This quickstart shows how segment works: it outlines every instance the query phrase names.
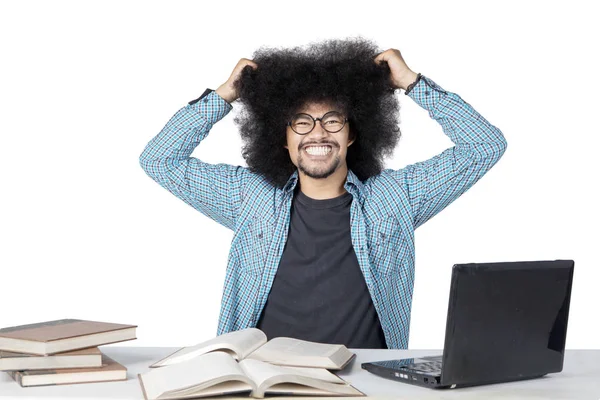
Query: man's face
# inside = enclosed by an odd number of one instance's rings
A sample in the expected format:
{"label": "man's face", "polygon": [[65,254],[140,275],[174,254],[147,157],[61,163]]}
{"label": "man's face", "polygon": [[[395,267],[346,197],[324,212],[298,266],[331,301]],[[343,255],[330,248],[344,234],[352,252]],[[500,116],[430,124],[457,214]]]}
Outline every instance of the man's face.
{"label": "man's face", "polygon": [[[348,121],[340,131],[333,133],[327,132],[317,120],[313,129],[310,133],[303,135],[299,135],[289,126],[286,127],[286,133],[287,145],[283,147],[288,149],[293,164],[303,173],[311,178],[320,179],[324,179],[331,175],[341,166],[346,166],[346,161],[347,147],[351,145],[354,140],[349,140],[349,126]],[[310,115],[314,118],[320,118],[330,111],[342,111],[327,103],[308,103],[297,113],[305,113]]]}

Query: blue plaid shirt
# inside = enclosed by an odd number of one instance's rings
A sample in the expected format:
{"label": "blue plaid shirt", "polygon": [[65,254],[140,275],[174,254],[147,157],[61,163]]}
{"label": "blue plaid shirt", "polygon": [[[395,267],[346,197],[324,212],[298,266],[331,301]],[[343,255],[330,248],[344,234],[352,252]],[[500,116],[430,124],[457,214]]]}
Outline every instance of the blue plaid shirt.
{"label": "blue plaid shirt", "polygon": [[[380,174],[362,182],[349,170],[344,187],[353,197],[350,214],[351,238],[358,261],[383,329],[388,348],[408,348],[408,342],[415,267],[414,230],[441,211],[478,181],[502,157],[507,145],[501,131],[486,120],[457,94],[446,91],[424,75],[407,95],[428,112],[430,117],[439,123],[455,145],[430,159],[410,165],[398,170],[386,169]],[[150,141],[140,157],[141,166],[152,179],[201,213],[232,230],[234,234],[228,260],[217,334],[255,326],[266,302],[287,240],[293,191],[298,182],[298,171],[293,174],[283,189],[276,188],[259,175],[251,172],[246,167],[224,164],[209,164],[189,155],[208,134],[212,126],[226,115],[233,107],[214,92],[199,100],[180,109],[169,121],[159,134]]]}

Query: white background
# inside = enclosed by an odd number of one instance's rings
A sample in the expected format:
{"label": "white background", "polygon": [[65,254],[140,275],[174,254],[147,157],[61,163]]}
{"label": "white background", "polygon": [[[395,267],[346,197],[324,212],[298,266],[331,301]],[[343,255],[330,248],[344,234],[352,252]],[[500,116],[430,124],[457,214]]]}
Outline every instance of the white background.
{"label": "white background", "polygon": [[[139,325],[138,340],[128,344],[143,346],[186,346],[215,336],[224,275],[232,233],[193,209],[146,177],[137,160],[146,144],[178,109],[210,87],[214,89],[226,80],[240,57],[251,58],[256,48],[303,45],[319,40],[360,35],[375,40],[382,49],[399,48],[410,68],[427,76],[447,90],[455,92],[503,132],[509,144],[503,159],[466,194],[416,231],[416,278],[409,348],[442,348],[451,268],[454,263],[568,258],[576,261],[567,346],[571,348],[600,348],[598,314],[600,269],[597,153],[600,144],[598,122],[599,91],[597,39],[600,35],[593,2],[495,2],[309,1],[298,2],[222,1],[101,1],[4,1],[0,3],[0,172],[2,180],[0,203],[0,327],[65,318],[78,318]],[[403,137],[388,167],[397,168],[431,157],[453,145],[436,122],[401,91],[401,126]],[[234,110],[217,124],[193,154],[206,161],[244,165],[238,131],[232,119],[239,108],[234,102]]]}

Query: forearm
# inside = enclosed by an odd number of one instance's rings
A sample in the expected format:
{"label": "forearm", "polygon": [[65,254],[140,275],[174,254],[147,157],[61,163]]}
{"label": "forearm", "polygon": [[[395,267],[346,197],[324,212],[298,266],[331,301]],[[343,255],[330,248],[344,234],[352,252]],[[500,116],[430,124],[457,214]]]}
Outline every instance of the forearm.
{"label": "forearm", "polygon": [[407,95],[429,112],[430,117],[440,123],[445,134],[454,142],[454,146],[427,160],[409,165],[402,169],[393,172],[393,176],[404,186],[410,200],[411,210],[415,229],[430,219],[464,193],[494,166],[503,155],[507,146],[504,137],[499,129],[492,125],[456,94],[444,90],[426,77],[422,78]]}
{"label": "forearm", "polygon": [[189,104],[179,110],[168,122],[165,126],[147,145],[139,158],[143,168],[152,163],[168,160],[178,160],[187,159],[198,145],[208,134],[213,125],[225,116],[233,107],[213,91],[201,100],[193,104]]}
{"label": "forearm", "polygon": [[398,88],[405,90],[417,79],[418,75],[418,74],[412,71],[409,71],[401,77],[399,81],[397,83]]}
{"label": "forearm", "polygon": [[458,146],[468,147],[474,150],[487,152],[496,155],[506,147],[506,141],[501,131],[491,124],[458,95],[454,93],[446,91],[430,79],[423,76],[408,94],[414,101],[429,112],[430,117],[440,123],[445,134]]}
{"label": "forearm", "polygon": [[224,163],[212,164],[190,156],[197,146],[208,134],[212,126],[231,110],[231,106],[213,91],[205,97],[192,102],[178,111],[170,120],[157,136],[150,141],[140,157],[140,164],[149,177],[176,196],[205,215],[228,228],[234,229],[239,213],[241,194],[241,188],[244,184],[245,171],[244,167],[228,165]]}
{"label": "forearm", "polygon": [[230,90],[232,89],[228,89],[226,85],[222,83],[222,85],[218,87],[215,91],[220,97],[228,103],[230,104],[234,101],[236,100],[235,95],[236,94]]}

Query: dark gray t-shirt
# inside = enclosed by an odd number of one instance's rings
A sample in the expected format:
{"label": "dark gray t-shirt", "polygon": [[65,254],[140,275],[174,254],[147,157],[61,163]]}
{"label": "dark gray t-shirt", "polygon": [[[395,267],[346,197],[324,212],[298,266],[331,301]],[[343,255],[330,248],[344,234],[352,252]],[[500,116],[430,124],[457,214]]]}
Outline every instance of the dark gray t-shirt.
{"label": "dark gray t-shirt", "polygon": [[289,234],[277,272],[266,305],[256,327],[266,332],[268,339],[283,336],[318,342],[341,344],[354,348],[387,348],[384,335],[351,242],[350,229],[350,207],[353,196],[348,192],[334,199],[319,200],[308,198],[297,186],[292,204]]}

